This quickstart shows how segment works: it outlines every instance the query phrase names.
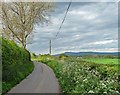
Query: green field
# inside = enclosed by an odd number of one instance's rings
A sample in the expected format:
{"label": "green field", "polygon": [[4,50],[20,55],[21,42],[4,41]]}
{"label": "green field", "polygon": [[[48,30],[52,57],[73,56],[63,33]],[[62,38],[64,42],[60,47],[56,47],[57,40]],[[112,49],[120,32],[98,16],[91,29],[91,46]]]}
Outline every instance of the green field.
{"label": "green field", "polygon": [[83,61],[98,63],[99,64],[110,64],[111,65],[116,64],[120,64],[118,61],[118,59],[107,59],[101,58],[97,59],[93,58],[95,59],[79,59]]}

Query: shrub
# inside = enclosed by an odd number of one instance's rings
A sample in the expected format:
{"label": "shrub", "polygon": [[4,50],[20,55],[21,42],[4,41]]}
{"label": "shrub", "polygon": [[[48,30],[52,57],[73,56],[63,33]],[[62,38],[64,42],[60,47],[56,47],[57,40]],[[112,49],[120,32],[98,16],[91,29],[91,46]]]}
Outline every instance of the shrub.
{"label": "shrub", "polygon": [[66,54],[60,54],[59,58],[68,57]]}
{"label": "shrub", "polygon": [[32,53],[31,56],[32,58],[36,58],[38,56],[34,53]]}
{"label": "shrub", "polygon": [[115,57],[109,54],[107,54],[103,56],[105,57],[103,58],[113,58]]}
{"label": "shrub", "polygon": [[91,57],[96,58],[100,58],[100,56],[98,55],[94,55]]}

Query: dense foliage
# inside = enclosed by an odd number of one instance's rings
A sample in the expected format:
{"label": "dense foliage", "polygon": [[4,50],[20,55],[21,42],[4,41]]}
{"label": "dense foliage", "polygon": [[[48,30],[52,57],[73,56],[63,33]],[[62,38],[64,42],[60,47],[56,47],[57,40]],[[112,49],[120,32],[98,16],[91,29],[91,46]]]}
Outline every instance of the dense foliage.
{"label": "dense foliage", "polygon": [[65,57],[69,57],[68,56],[64,54],[60,54],[59,58]]}
{"label": "dense foliage", "polygon": [[20,63],[18,64],[26,63],[30,61],[30,53],[26,50],[25,50],[22,48],[21,48],[16,44],[12,41],[6,40],[8,39],[3,39],[2,42],[2,59],[3,69],[4,71],[4,66],[9,65],[7,64],[12,65],[17,64]]}
{"label": "dense foliage", "polygon": [[25,50],[22,48],[21,48],[16,44],[12,41],[10,41],[4,38],[0,38],[2,39],[2,92],[3,94],[10,90],[10,89],[22,80],[33,71],[34,67],[33,63],[31,62],[30,55],[29,51]]}
{"label": "dense foliage", "polygon": [[42,57],[38,59],[34,59],[34,60],[42,62],[46,64],[51,67],[54,71],[58,79],[63,92],[66,93],[107,93],[111,94],[120,93],[120,82],[119,78],[120,76],[118,71],[119,65],[101,64],[79,60],[75,58],[71,57],[67,57],[64,61],[58,60],[51,58],[48,59],[48,57]]}

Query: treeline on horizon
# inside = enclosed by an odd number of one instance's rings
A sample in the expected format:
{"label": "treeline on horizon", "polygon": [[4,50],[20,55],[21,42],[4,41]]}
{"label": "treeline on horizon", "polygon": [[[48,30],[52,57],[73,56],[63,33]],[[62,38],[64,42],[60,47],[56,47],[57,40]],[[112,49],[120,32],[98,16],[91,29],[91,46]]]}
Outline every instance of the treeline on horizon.
{"label": "treeline on horizon", "polygon": [[[120,58],[119,54],[118,56],[114,56],[109,54],[103,55],[85,55],[73,56],[69,56],[65,54],[60,54],[59,57],[63,56],[66,57],[73,57],[86,59],[95,58],[106,58],[110,59],[108,58],[113,59],[119,59]],[[47,56],[45,57],[49,56],[47,57],[51,56],[48,54],[40,54],[36,55],[35,53],[31,53],[31,57],[34,58],[42,57],[43,56]],[[55,55],[51,55],[53,56],[55,57]]]}

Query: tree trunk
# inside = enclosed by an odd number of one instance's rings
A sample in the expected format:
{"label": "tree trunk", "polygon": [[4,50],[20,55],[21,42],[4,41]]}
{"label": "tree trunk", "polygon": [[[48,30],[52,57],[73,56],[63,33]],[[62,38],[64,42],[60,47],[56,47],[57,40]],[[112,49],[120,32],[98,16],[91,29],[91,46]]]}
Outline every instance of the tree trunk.
{"label": "tree trunk", "polygon": [[[22,48],[25,49],[26,49],[26,42],[22,42],[21,45]],[[24,52],[22,56],[23,56],[23,64],[25,64],[24,59]]]}
{"label": "tree trunk", "polygon": [[14,42],[14,35],[13,33],[11,38]]}

